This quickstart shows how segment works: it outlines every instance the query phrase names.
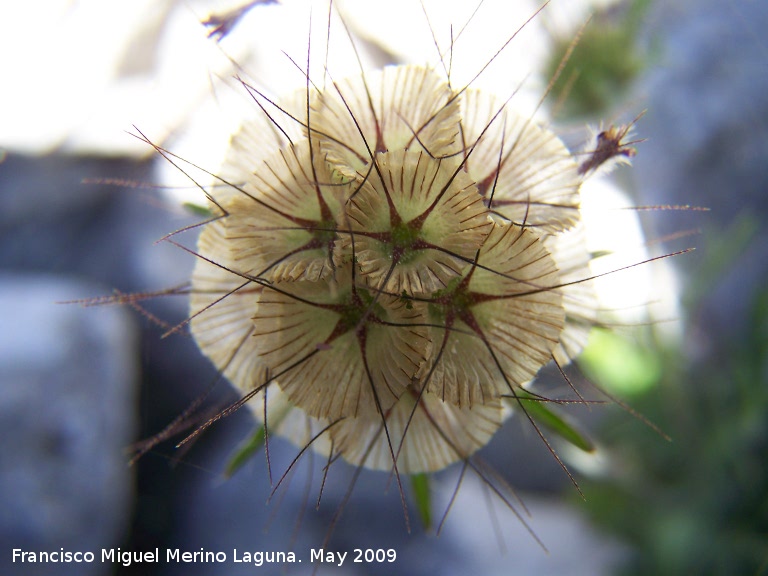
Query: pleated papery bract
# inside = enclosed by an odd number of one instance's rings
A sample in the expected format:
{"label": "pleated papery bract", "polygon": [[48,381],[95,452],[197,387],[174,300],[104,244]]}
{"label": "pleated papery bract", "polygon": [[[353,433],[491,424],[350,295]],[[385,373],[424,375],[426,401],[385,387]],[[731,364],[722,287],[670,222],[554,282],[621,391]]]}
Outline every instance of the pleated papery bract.
{"label": "pleated papery bract", "polygon": [[336,81],[291,95],[281,110],[285,132],[265,120],[249,121],[235,138],[221,173],[230,185],[211,191],[218,219],[206,225],[197,244],[199,257],[192,279],[191,328],[198,345],[224,375],[245,392],[265,386],[249,405],[261,416],[266,391],[268,411],[276,411],[270,430],[304,446],[312,434],[325,430],[312,447],[341,456],[354,465],[383,470],[392,469],[394,453],[400,473],[432,472],[469,457],[489,441],[507,413],[502,398],[529,384],[550,359],[565,364],[579,353],[596,318],[594,294],[584,281],[590,274],[580,215],[579,188],[583,177],[567,148],[549,130],[511,112],[500,99],[472,89],[456,92],[432,69],[401,65]]}
{"label": "pleated papery bract", "polygon": [[466,163],[468,173],[477,184],[480,193],[488,203],[493,214],[517,224],[540,228],[544,231],[556,233],[571,227],[579,220],[580,194],[579,189],[583,179],[578,172],[578,164],[563,143],[554,133],[507,109],[502,100],[490,94],[471,89],[462,94],[461,121],[464,150],[473,150]]}
{"label": "pleated papery bract", "polygon": [[543,365],[550,360],[564,325],[564,313],[561,294],[556,290],[559,278],[554,261],[533,232],[512,225],[496,224],[481,250],[476,264],[468,268],[463,277],[452,282],[449,287],[434,296],[429,306],[429,317],[432,324],[433,356],[427,389],[445,401],[461,406],[472,406],[493,401],[502,394],[514,395],[514,388],[529,382]]}
{"label": "pleated papery bract", "polygon": [[350,193],[350,186],[339,181],[334,181],[326,163],[320,158],[312,155],[308,140],[303,140],[281,149],[266,159],[256,172],[242,185],[240,194],[230,198],[221,207],[227,211],[227,217],[223,219],[227,243],[232,261],[239,272],[271,282],[306,280],[312,281],[327,278],[334,269],[333,257],[337,239],[337,227],[343,224],[343,205]]}
{"label": "pleated papery bract", "polygon": [[313,99],[313,109],[316,113],[311,122],[312,131],[328,154],[328,162],[347,176],[366,176],[374,169],[370,162],[376,153],[406,150],[416,151],[423,150],[434,158],[452,156],[462,151],[459,136],[460,117],[458,100],[445,81],[430,68],[410,66],[389,66],[380,71],[345,79],[337,82]]}
{"label": "pleated papery bract", "polygon": [[562,367],[573,361],[582,351],[586,345],[591,330],[598,322],[598,301],[594,286],[591,264],[593,256],[587,244],[586,229],[581,220],[571,229],[559,234],[545,235],[542,239],[543,244],[550,252],[558,267],[561,287],[557,291],[562,294],[562,303],[565,315],[565,324],[558,343],[553,352],[553,358]]}
{"label": "pleated papery bract", "polygon": [[253,318],[259,355],[291,400],[311,416],[333,420],[345,417],[376,417],[381,410],[386,410],[394,404],[422,366],[431,349],[426,327],[417,324],[424,314],[418,307],[410,306],[395,297],[381,296],[376,302],[368,290],[355,285],[352,278],[351,263],[336,271],[336,278],[326,281],[287,283],[278,288],[265,287],[259,298],[257,311]]}
{"label": "pleated papery bract", "polygon": [[246,392],[262,384],[265,378],[266,368],[255,352],[257,341],[253,338],[254,328],[252,320],[262,286],[232,272],[231,263],[228,259],[227,242],[222,219],[205,225],[198,240],[198,252],[202,257],[197,259],[191,282],[193,288],[190,298],[191,331],[198,345],[225,377]]}
{"label": "pleated papery bract", "polygon": [[457,277],[481,246],[492,226],[488,213],[473,183],[455,160],[432,158],[421,151],[414,152],[399,150],[378,154],[376,158],[378,169],[350,200],[347,211],[361,274],[369,284],[390,293],[416,295],[429,294],[446,286],[450,279]]}
{"label": "pleated papery bract", "polygon": [[402,395],[396,404],[386,411],[383,418],[375,419],[354,418],[341,421],[329,431],[336,447],[351,464],[378,470],[392,470],[393,461],[383,422],[386,422],[387,430],[397,458],[398,471],[406,474],[432,472],[442,469],[454,462],[467,459],[476,451],[487,443],[501,425],[504,413],[502,403],[498,400],[471,407],[459,407],[444,401],[426,390],[422,395],[412,388]]}

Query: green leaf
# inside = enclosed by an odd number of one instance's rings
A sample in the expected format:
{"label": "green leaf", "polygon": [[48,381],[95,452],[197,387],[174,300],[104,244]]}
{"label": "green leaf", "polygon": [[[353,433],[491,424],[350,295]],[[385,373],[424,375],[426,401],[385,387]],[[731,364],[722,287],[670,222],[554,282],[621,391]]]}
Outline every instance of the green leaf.
{"label": "green leaf", "polygon": [[208,217],[212,216],[212,212],[206,207],[201,205],[190,202],[185,202],[183,205],[185,208],[194,214],[199,216]]}
{"label": "green leaf", "polygon": [[518,399],[524,402],[523,407],[535,422],[542,425],[562,438],[578,448],[586,452],[593,452],[595,448],[594,444],[584,435],[566,420],[564,416],[558,414],[547,405],[546,401],[523,390],[517,390],[516,395]]}
{"label": "green leaf", "polygon": [[425,530],[430,530],[432,526],[432,517],[430,493],[430,489],[429,485],[430,481],[428,474],[414,474],[410,476],[411,484],[416,501],[418,510]]}
{"label": "green leaf", "polygon": [[265,441],[265,430],[264,426],[260,426],[257,430],[238,447],[229,461],[225,470],[225,477],[229,478],[260,450]]}
{"label": "green leaf", "polygon": [[596,329],[591,332],[589,343],[579,359],[579,365],[587,377],[614,393],[625,396],[642,394],[652,389],[660,382],[663,370],[660,359],[655,352],[639,343],[607,330]]}

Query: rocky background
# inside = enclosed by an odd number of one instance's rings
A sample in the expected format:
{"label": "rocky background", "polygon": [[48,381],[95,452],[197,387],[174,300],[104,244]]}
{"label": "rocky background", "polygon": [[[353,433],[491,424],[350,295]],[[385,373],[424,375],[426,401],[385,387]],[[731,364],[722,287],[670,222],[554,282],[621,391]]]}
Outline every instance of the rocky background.
{"label": "rocky background", "polygon": [[[159,445],[130,468],[128,447],[159,432],[201,394],[214,387],[205,404],[215,410],[238,397],[226,384],[216,384],[216,374],[186,334],[160,339],[165,330],[140,313],[119,307],[88,307],[62,302],[121,292],[156,290],[183,283],[193,264],[192,257],[170,244],[153,242],[196,219],[162,202],[155,190],[82,183],[103,178],[156,182],[152,162],[61,155],[27,156],[9,150],[0,168],[0,411],[0,564],[3,574],[251,574],[253,565],[166,564],[117,567],[101,564],[24,565],[11,563],[11,549],[39,550],[168,549],[223,551],[295,550],[305,563],[289,568],[291,574],[312,573],[307,551],[320,546],[355,473],[343,464],[331,468],[319,512],[313,510],[324,462],[307,459],[291,478],[290,486],[271,499],[265,459],[260,455],[228,481],[221,473],[235,446],[254,428],[245,410],[223,421],[187,450],[175,451],[172,442]],[[636,82],[633,94],[650,109],[637,131],[646,138],[631,174],[642,203],[703,205],[712,212],[652,216],[659,235],[694,226],[704,231],[694,242],[700,249],[681,263],[687,278],[699,278],[718,250],[724,253],[708,293],[698,296],[686,337],[686,353],[691,363],[719,356],[743,333],[750,317],[750,303],[768,278],[766,207],[768,173],[768,44],[762,34],[768,26],[768,5],[757,0],[656,2],[644,24],[644,37],[654,46],[655,60]],[[407,535],[396,488],[381,474],[363,473],[327,548],[396,548],[399,568],[411,574],[609,574],[627,553],[625,546],[589,527],[581,505],[564,504],[562,494],[575,492],[536,437],[513,419],[483,454],[521,494],[531,514],[514,505],[549,551],[546,555],[521,521],[497,502],[488,509],[489,492],[469,474],[440,538],[424,533],[411,506],[412,533]],[[184,297],[163,297],[146,303],[147,311],[172,325],[185,317]],[[447,506],[460,471],[452,468],[437,477],[434,509],[438,519]],[[354,566],[348,560],[342,568],[321,567],[319,574],[391,574],[391,564]],[[270,453],[275,481],[290,463],[292,449],[273,439]],[[194,234],[179,239],[192,246]]]}

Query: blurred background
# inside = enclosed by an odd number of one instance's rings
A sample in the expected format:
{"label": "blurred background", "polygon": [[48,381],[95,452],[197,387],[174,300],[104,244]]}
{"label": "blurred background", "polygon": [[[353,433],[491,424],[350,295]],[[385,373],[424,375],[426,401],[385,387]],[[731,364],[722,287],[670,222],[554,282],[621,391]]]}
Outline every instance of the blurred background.
{"label": "blurred background", "polygon": [[[217,424],[192,444],[176,451],[173,440],[157,445],[130,467],[130,446],[161,431],[203,394],[199,422],[237,399],[184,332],[161,336],[186,316],[186,296],[161,295],[130,306],[90,306],[61,302],[180,287],[189,277],[195,258],[159,238],[201,220],[183,204],[200,202],[193,183],[136,136],[145,137],[214,172],[242,115],[258,113],[235,73],[274,96],[304,84],[303,75],[286,56],[305,63],[310,4],[297,0],[240,4],[217,0],[109,1],[48,0],[35,3],[7,2],[3,9],[9,26],[0,41],[0,69],[6,85],[0,96],[0,313],[0,565],[4,574],[246,574],[253,564],[165,564],[115,566],[98,562],[100,549],[216,551],[295,551],[305,562],[287,567],[289,574],[312,573],[308,549],[320,547],[332,526],[329,549],[395,548],[398,572],[413,574],[768,574],[768,144],[768,4],[760,0],[653,0],[550,2],[476,82],[505,96],[518,89],[513,104],[527,114],[551,121],[574,150],[585,143],[584,126],[627,122],[647,108],[635,128],[638,152],[632,168],[618,168],[601,185],[625,189],[634,205],[695,205],[711,210],[637,210],[645,229],[645,257],[695,246],[697,251],[641,268],[639,302],[664,305],[652,316],[618,316],[616,331],[597,331],[570,378],[594,398],[588,379],[617,396],[670,437],[670,441],[620,406],[576,407],[572,414],[597,445],[594,455],[554,443],[581,486],[585,502],[530,427],[513,417],[480,456],[520,497],[511,510],[474,474],[467,472],[439,537],[434,534],[461,477],[461,466],[452,467],[431,479],[432,529],[424,529],[409,489],[411,533],[407,533],[399,496],[386,474],[362,472],[339,522],[332,520],[355,479],[353,469],[338,462],[329,472],[319,509],[315,510],[324,462],[308,453],[273,498],[263,452],[228,479],[223,472],[239,444],[254,432],[255,422],[245,409]],[[439,63],[420,3],[403,0],[393,3],[339,2],[367,67],[396,62]],[[485,1],[455,44],[453,71],[456,86],[466,82],[539,7],[537,3]],[[474,12],[475,3],[424,3],[443,50]],[[11,550],[50,551],[96,551],[94,564],[12,564]],[[535,106],[588,14],[594,14],[543,107]],[[274,482],[289,465],[297,450],[276,438],[269,443]],[[392,564],[352,565],[319,568],[319,574],[391,574]],[[353,55],[342,46],[329,57],[335,78],[357,70]],[[313,12],[312,33],[325,38],[328,7]],[[544,370],[542,391],[566,388],[556,370]],[[183,165],[198,183],[209,184],[205,173]],[[602,220],[619,219],[622,211],[606,207]],[[194,248],[193,231],[173,238]],[[609,305],[624,312],[634,307],[626,301]],[[336,19],[331,33],[346,36]]]}

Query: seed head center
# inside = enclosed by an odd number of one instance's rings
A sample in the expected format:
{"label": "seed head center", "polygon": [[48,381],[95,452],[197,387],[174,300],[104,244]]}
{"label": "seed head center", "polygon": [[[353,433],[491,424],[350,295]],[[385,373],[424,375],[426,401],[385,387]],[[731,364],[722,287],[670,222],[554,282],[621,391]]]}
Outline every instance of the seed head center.
{"label": "seed head center", "polygon": [[412,223],[406,223],[402,222],[393,226],[390,234],[392,249],[392,255],[397,258],[403,264],[418,246],[421,227],[412,225]]}

